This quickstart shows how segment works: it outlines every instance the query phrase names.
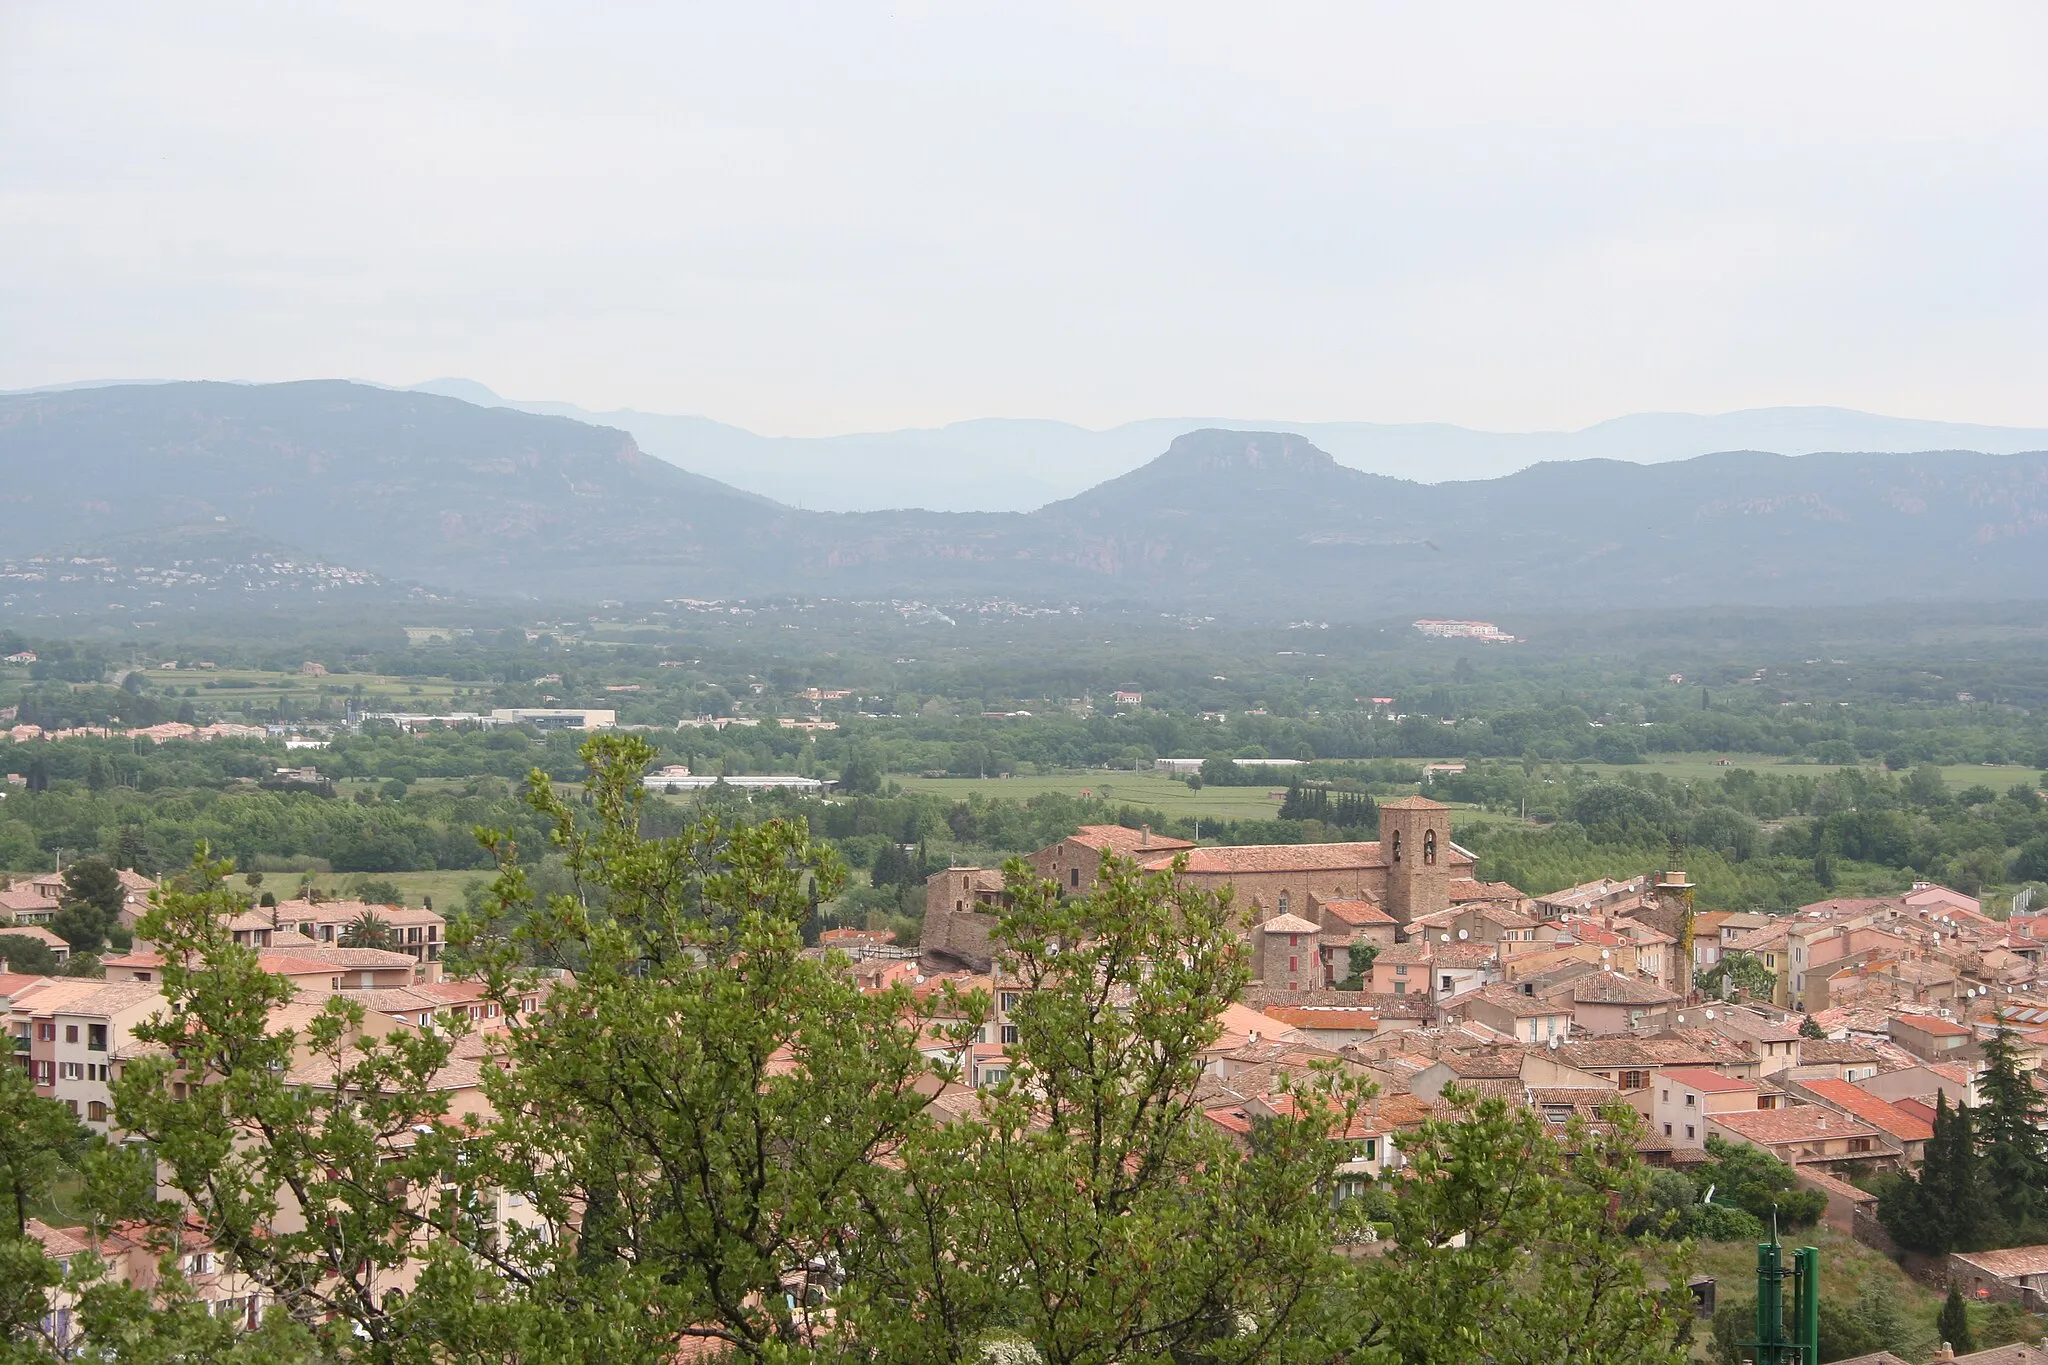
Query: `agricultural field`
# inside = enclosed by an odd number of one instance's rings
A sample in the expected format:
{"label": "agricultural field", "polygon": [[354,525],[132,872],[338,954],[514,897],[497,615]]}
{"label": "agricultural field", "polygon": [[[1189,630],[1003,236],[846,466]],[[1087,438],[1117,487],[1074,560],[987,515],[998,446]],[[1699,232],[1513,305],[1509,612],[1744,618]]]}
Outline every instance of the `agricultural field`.
{"label": "agricultural field", "polygon": [[[1241,787],[1206,786],[1197,792],[1179,778],[1153,771],[1096,770],[998,778],[934,778],[894,775],[890,778],[907,792],[938,795],[959,801],[975,794],[987,799],[1022,801],[1047,792],[1076,796],[1091,795],[1115,803],[1156,810],[1173,817],[1264,820],[1277,819],[1285,788],[1273,786]],[[1461,807],[1453,827],[1473,822],[1507,820],[1511,817]]]}

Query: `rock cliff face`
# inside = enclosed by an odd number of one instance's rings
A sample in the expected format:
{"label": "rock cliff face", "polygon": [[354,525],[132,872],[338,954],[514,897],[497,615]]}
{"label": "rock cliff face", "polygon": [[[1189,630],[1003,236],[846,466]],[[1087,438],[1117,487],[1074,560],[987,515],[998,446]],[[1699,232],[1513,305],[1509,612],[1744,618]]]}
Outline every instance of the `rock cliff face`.
{"label": "rock cliff face", "polygon": [[1380,619],[1401,614],[1722,604],[1802,605],[1903,600],[2048,599],[2048,454],[1774,455],[1734,452],[1651,466],[1604,459],[1540,465],[1502,479],[1425,485],[1348,470],[1297,434],[1209,430],[1184,434],[1150,464],[1031,513],[816,513],[792,509],[648,458],[624,431],[429,395],[318,381],[286,385],[167,384],[0,398],[0,558],[233,531],[287,551],[405,581],[483,595],[573,600],[779,593],[1050,598],[1269,618]]}

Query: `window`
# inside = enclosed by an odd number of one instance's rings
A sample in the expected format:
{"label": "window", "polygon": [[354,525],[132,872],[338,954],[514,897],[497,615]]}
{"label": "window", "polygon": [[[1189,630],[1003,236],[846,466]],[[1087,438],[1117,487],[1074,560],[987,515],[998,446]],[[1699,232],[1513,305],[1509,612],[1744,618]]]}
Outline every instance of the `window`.
{"label": "window", "polygon": [[1395,981],[1393,984],[1393,993],[1398,996],[1405,995],[1407,984],[1405,981]]}
{"label": "window", "polygon": [[105,1122],[108,1117],[108,1106],[102,1101],[90,1101],[87,1107],[87,1118],[93,1122]]}
{"label": "window", "polygon": [[35,1062],[36,1070],[36,1084],[44,1086],[48,1086],[54,1083],[54,1062],[46,1060]]}
{"label": "window", "polygon": [[210,1273],[212,1269],[212,1258],[209,1252],[198,1252],[187,1258],[186,1273],[193,1275],[202,1275]]}
{"label": "window", "polygon": [[1079,888],[1080,871],[1078,867],[1074,867],[1069,870],[1069,883],[1071,887]]}
{"label": "window", "polygon": [[1447,992],[1452,990],[1454,985],[1453,976],[1446,974],[1441,976],[1441,989]]}
{"label": "window", "polygon": [[1634,1090],[1647,1088],[1648,1082],[1648,1073],[1640,1070],[1625,1070],[1620,1073],[1620,1090]]}
{"label": "window", "polygon": [[1670,1093],[1667,1087],[1661,1090],[1661,1100],[1668,1103],[1670,1098]]}
{"label": "window", "polygon": [[992,1068],[982,1071],[982,1083],[984,1088],[998,1086],[1007,1079],[1008,1071],[1004,1068]]}
{"label": "window", "polygon": [[137,982],[147,983],[152,980],[151,973],[144,971],[137,971],[134,978]]}
{"label": "window", "polygon": [[1019,1031],[1016,1025],[1006,1024],[1001,1027],[1001,1040],[1003,1044],[1013,1046],[1019,1043]]}
{"label": "window", "polygon": [[64,1080],[76,1080],[83,1079],[83,1065],[75,1062],[64,1062],[59,1064],[60,1078]]}
{"label": "window", "polygon": [[1021,996],[1016,992],[1002,992],[1000,998],[1000,1007],[1002,1011],[1006,1015],[1016,1010]]}
{"label": "window", "polygon": [[77,1025],[67,1025],[65,1029],[65,1041],[68,1043],[77,1043],[79,1039],[79,1030]]}
{"label": "window", "polygon": [[1408,968],[1405,964],[1397,964],[1394,969],[1396,977],[1406,977]]}
{"label": "window", "polygon": [[1378,1138],[1369,1137],[1364,1140],[1364,1160],[1369,1161],[1375,1161],[1378,1157]]}
{"label": "window", "polygon": [[1401,832],[1397,830],[1393,832],[1391,843],[1391,860],[1395,863],[1401,862],[1403,854]]}
{"label": "window", "polygon": [[1673,1128],[1671,1124],[1667,1123],[1663,1125],[1663,1132],[1666,1137],[1673,1136]]}
{"label": "window", "polygon": [[1696,1107],[1698,1096],[1689,1092],[1684,1095],[1684,1101],[1685,1107]]}
{"label": "window", "polygon": [[45,1021],[39,1021],[37,1025],[38,1037],[41,1041],[52,1042],[56,1040],[56,1027],[53,1022]]}
{"label": "window", "polygon": [[[1288,892],[1283,890],[1277,895],[1277,912],[1284,915],[1290,912],[1290,897]],[[1292,941],[1292,935],[1289,940]]]}
{"label": "window", "polygon": [[87,1046],[89,1050],[104,1052],[108,1050],[108,1026],[103,1024],[88,1025],[88,1039]]}
{"label": "window", "polygon": [[1695,1125],[1688,1124],[1686,1127],[1686,1136],[1689,1141],[1695,1139],[1696,1133]]}
{"label": "window", "polygon": [[1299,960],[1297,955],[1290,955],[1288,962],[1288,969],[1290,973],[1298,972],[1299,968]]}
{"label": "window", "polygon": [[1848,1140],[1848,1150],[1852,1153],[1866,1153],[1872,1150],[1872,1144],[1870,1139],[1865,1137],[1853,1137]]}
{"label": "window", "polygon": [[1424,835],[1423,854],[1423,861],[1426,866],[1434,866],[1437,861],[1437,842],[1435,830],[1427,830]]}
{"label": "window", "polygon": [[1291,932],[1288,936],[1288,946],[1293,947],[1299,946],[1299,935]]}

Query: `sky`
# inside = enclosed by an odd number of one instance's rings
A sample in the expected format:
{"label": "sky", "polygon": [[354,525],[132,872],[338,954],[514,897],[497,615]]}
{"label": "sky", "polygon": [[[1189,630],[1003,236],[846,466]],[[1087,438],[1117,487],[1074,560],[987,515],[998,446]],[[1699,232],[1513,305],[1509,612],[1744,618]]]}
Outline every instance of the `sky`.
{"label": "sky", "polygon": [[1829,404],[1946,420],[2048,426],[2048,8],[2035,3],[1501,4],[912,3],[524,4],[0,1],[0,389],[107,378],[474,378],[509,396],[712,416],[767,433],[814,435],[996,416],[1057,418],[1097,427],[1154,415],[1259,414],[1308,421],[1441,421],[1497,430],[1570,429],[1628,412]]}

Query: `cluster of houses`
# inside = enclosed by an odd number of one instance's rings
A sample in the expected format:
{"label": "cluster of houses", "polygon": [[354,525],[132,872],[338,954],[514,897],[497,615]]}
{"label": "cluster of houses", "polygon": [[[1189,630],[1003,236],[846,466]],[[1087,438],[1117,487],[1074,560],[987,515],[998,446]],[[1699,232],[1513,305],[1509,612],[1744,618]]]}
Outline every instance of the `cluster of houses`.
{"label": "cluster of houses", "polygon": [[[2048,986],[2036,985],[2048,916],[1993,920],[1973,898],[1930,884],[1893,897],[1826,901],[1789,915],[1695,912],[1683,872],[1592,883],[1541,897],[1476,878],[1474,857],[1449,839],[1448,808],[1419,796],[1385,804],[1379,841],[1217,848],[1114,826],[1087,826],[1028,858],[1036,875],[1083,895],[1108,855],[1232,896],[1255,975],[1244,1001],[1218,1019],[1201,1102],[1207,1119],[1247,1139],[1255,1120],[1288,1102],[1281,1081],[1326,1062],[1374,1082],[1377,1097],[1347,1136],[1358,1177],[1400,1168],[1400,1137],[1442,1107],[1446,1088],[1507,1098],[1560,1125],[1622,1103],[1638,1112],[1646,1161],[1681,1169],[1704,1161],[1710,1136],[1766,1151],[1828,1197],[1828,1219],[1845,1231],[1877,1240],[1873,1197],[1849,1182],[1856,1173],[1913,1168],[1931,1136],[1935,1101],[1978,1104],[1983,1042],[2005,1027],[2024,1066],[2037,1071],[2048,1048]],[[1006,977],[993,933],[1005,886],[994,868],[951,868],[931,876],[919,957],[891,964],[896,979],[953,980],[988,991],[996,1009],[964,1063],[963,1086],[986,1086],[1007,1077],[1018,984]],[[2033,1309],[2048,1289],[2048,1248],[2035,1255],[1987,1252],[1950,1270],[1977,1294],[2021,1298]],[[1767,972],[1771,987],[1702,998],[1693,976],[1735,953],[1747,954]],[[1986,1268],[2005,1263],[2034,1266],[2031,1279]]]}
{"label": "cluster of houses", "polygon": [[146,739],[160,743],[179,739],[205,743],[217,739],[265,739],[270,732],[264,727],[223,722],[201,725],[172,721],[149,726],[132,728],[93,726],[51,729],[32,724],[18,724],[0,731],[0,735],[18,743],[94,737],[101,738]]}
{"label": "cluster of houses", "polygon": [[[345,901],[290,900],[236,914],[226,922],[236,942],[255,949],[263,969],[294,984],[294,997],[272,1013],[273,1030],[291,1029],[301,1036],[337,995],[364,1007],[363,1034],[378,1037],[409,1031],[448,1030],[459,1021],[468,1028],[434,1085],[448,1093],[450,1115],[489,1114],[481,1082],[491,1036],[508,1028],[508,1019],[479,983],[447,979],[441,968],[446,922],[432,910]],[[118,1136],[112,1089],[124,1066],[158,1047],[137,1038],[136,1029],[164,1009],[163,955],[139,940],[132,950],[103,958],[105,978],[42,977],[0,969],[0,1009],[15,1062],[30,1074],[37,1094],[65,1105],[90,1131]],[[30,1231],[60,1263],[89,1249],[108,1262],[115,1278],[146,1290],[158,1274],[158,1252],[137,1228],[56,1228],[31,1220]],[[269,1302],[263,1290],[217,1258],[201,1230],[189,1230],[184,1269],[196,1292],[214,1313],[254,1325]],[[333,1084],[332,1061],[302,1044],[286,1078],[314,1087]],[[74,1302],[59,1292],[43,1329],[61,1351],[77,1345]],[[341,940],[368,913],[389,929],[387,948],[342,946]],[[146,883],[121,916],[131,927],[144,908]],[[384,1288],[406,1290],[415,1268],[406,1267]],[[501,1195],[502,1217],[517,1220],[523,1211]],[[538,1008],[546,979],[524,1006]]]}
{"label": "cluster of houses", "polygon": [[[1418,796],[1382,805],[1380,838],[1369,842],[1208,848],[1124,826],[1084,826],[1027,859],[1035,874],[1070,895],[1086,895],[1110,856],[1231,897],[1255,980],[1218,1018],[1195,1099],[1202,1121],[1249,1147],[1261,1120],[1289,1111],[1288,1081],[1328,1065],[1374,1085],[1373,1097],[1344,1133],[1343,1195],[1404,1167],[1403,1137],[1465,1095],[1497,1096],[1554,1124],[1610,1122],[1614,1105],[1634,1109],[1644,1159],[1679,1170],[1706,1160],[1711,1138],[1767,1151],[1827,1197],[1827,1218],[1846,1232],[1875,1239],[1874,1200],[1851,1179],[1920,1162],[1937,1102],[1978,1103],[1984,1042],[2006,1027],[2024,1065],[2037,1070],[2048,1047],[2048,999],[2036,1004],[2034,976],[2048,925],[2022,916],[1996,922],[1968,897],[1934,885],[1884,899],[1826,902],[1783,916],[1694,912],[1682,872],[1587,884],[1543,897],[1477,878],[1475,857],[1452,840],[1446,806]],[[301,1030],[337,994],[362,1005],[370,1034],[471,1025],[442,1077],[453,1115],[490,1113],[480,1082],[492,1035],[509,1025],[478,985],[443,976],[444,921],[431,911],[295,899],[232,916],[231,933],[297,991],[276,1022]],[[930,876],[921,942],[900,947],[887,932],[829,929],[814,950],[872,992],[902,986],[930,1004],[949,986],[985,992],[991,1012],[964,1044],[951,1019],[931,1020],[922,1046],[953,1078],[930,1081],[932,1112],[944,1121],[974,1122],[986,1090],[1010,1077],[1025,985],[1005,967],[996,928],[1006,887],[995,869],[956,866]],[[18,1065],[93,1130],[118,1136],[110,1089],[125,1063],[148,1052],[134,1030],[163,1007],[161,954],[140,943],[105,959],[105,980],[0,974],[0,998]],[[2048,1289],[2048,1248],[1958,1256],[1949,1272],[1975,1294],[2037,1302]],[[33,1231],[59,1259],[92,1247],[140,1286],[155,1270],[130,1231],[36,1226]],[[187,1273],[217,1312],[257,1320],[264,1294],[220,1264],[195,1231]],[[1735,952],[1752,956],[1771,985],[1702,998],[1692,975]],[[331,1062],[302,1048],[290,1074],[305,1085],[333,1084]],[[385,921],[389,947],[343,946],[366,912]],[[68,1340],[70,1306],[60,1298],[49,1331]],[[500,1220],[532,1216],[501,1195]],[[403,1268],[386,1288],[409,1289]]]}

